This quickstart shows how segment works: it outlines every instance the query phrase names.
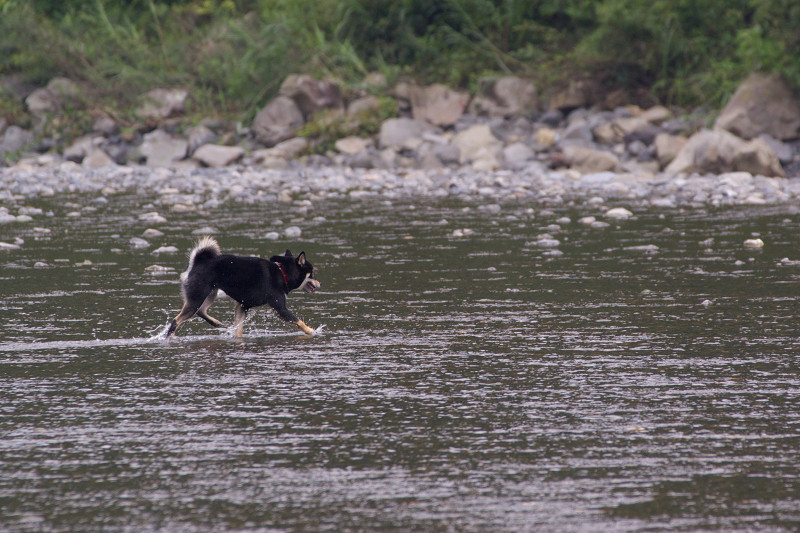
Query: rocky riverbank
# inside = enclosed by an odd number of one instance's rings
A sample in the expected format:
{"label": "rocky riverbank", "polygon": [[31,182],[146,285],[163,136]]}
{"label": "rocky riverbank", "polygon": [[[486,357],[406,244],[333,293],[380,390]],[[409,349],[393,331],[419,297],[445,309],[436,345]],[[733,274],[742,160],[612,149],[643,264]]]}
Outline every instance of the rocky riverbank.
{"label": "rocky riverbank", "polygon": [[[128,189],[155,194],[171,209],[193,209],[229,202],[304,201],[330,197],[475,196],[553,203],[576,201],[631,203],[658,206],[765,204],[796,201],[800,193],[800,161],[800,103],[780,79],[753,74],[740,88],[710,128],[708,113],[680,114],[661,106],[624,106],[605,111],[590,102],[578,85],[552,97],[545,107],[531,82],[511,77],[489,80],[472,96],[439,85],[424,87],[402,84],[391,91],[398,117],[383,118],[368,136],[364,125],[386,101],[367,94],[357,94],[346,100],[337,85],[303,76],[289,77],[277,97],[260,111],[249,128],[227,132],[222,125],[207,122],[178,135],[173,117],[181,113],[188,95],[176,90],[154,91],[139,113],[156,126],[135,139],[126,140],[110,117],[99,117],[92,132],[63,149],[24,155],[11,166],[0,169],[0,202],[16,204],[30,198],[82,191],[107,194]],[[28,108],[44,117],[64,108],[63,99],[76,90],[63,81],[27,97]],[[0,151],[19,145],[34,135],[15,126],[5,126]],[[359,134],[341,136],[320,154],[320,138],[298,133],[313,131],[348,132],[343,123]],[[302,129],[316,120],[317,129]]]}

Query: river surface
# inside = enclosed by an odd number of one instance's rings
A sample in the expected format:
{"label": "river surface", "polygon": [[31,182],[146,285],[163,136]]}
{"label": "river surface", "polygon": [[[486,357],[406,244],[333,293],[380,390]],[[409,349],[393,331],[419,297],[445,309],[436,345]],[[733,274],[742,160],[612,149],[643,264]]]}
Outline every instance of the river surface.
{"label": "river surface", "polygon": [[[635,211],[635,217],[597,229],[577,221],[598,209],[517,204],[485,205],[468,201],[345,199],[314,203],[229,206],[202,212],[162,212],[168,222],[138,217],[159,208],[154,199],[117,195],[109,203],[80,196],[31,202],[44,211],[30,222],[0,226],[0,240],[21,246],[0,252],[0,528],[9,532],[58,531],[383,531],[552,532],[575,531],[795,531],[800,529],[800,323],[798,316],[800,213],[787,207]],[[321,292],[291,295],[289,306],[320,334],[307,339],[264,309],[251,312],[241,340],[194,317],[168,342],[158,336],[181,307],[178,280],[193,240],[208,225],[226,252],[261,256],[304,251],[317,268]],[[150,227],[165,232],[140,250],[128,244]],[[232,303],[220,298],[210,314],[232,325]],[[268,240],[264,235],[295,225],[303,230],[300,238]],[[742,242],[759,235],[765,248],[748,250]],[[154,255],[153,249],[171,244],[181,251]]]}

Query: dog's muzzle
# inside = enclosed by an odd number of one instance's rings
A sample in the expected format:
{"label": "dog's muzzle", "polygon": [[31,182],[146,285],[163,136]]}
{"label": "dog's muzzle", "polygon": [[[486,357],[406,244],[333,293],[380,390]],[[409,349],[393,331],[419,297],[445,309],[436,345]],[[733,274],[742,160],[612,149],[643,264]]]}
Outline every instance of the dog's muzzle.
{"label": "dog's muzzle", "polygon": [[305,292],[312,293],[319,289],[321,285],[319,281],[315,279],[308,279],[304,284],[303,289]]}

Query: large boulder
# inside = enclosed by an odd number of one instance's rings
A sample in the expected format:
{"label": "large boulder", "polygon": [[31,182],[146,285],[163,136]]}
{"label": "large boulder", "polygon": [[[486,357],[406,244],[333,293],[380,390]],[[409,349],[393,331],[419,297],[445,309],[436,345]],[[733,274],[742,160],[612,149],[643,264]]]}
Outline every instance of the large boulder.
{"label": "large boulder", "polygon": [[33,140],[33,133],[20,127],[15,125],[10,125],[0,137],[0,159],[6,154],[20,151],[30,144]]}
{"label": "large boulder", "polygon": [[325,108],[340,108],[342,104],[342,97],[340,88],[335,83],[319,80],[307,75],[290,75],[284,81],[279,90],[279,95],[292,99],[296,104],[306,119],[317,110]]}
{"label": "large boulder", "polygon": [[207,167],[217,168],[230,165],[242,158],[246,152],[242,147],[234,146],[229,146],[210,144],[205,144],[195,150],[191,158]]}
{"label": "large boulder", "polygon": [[549,104],[549,110],[558,110],[566,113],[575,109],[590,107],[593,103],[598,91],[594,83],[587,80],[572,80],[567,87],[556,93],[551,97]]}
{"label": "large boulder", "polygon": [[614,154],[604,151],[578,145],[569,145],[564,148],[564,154],[571,167],[583,174],[590,174],[594,173],[619,170],[620,165],[620,161]]}
{"label": "large boulder", "polygon": [[184,113],[187,99],[189,94],[187,90],[179,88],[156,88],[145,94],[142,98],[142,103],[137,110],[137,114],[143,119],[161,120]]}
{"label": "large boulder", "polygon": [[792,92],[783,80],[776,76],[755,73],[749,76],[738,88],[716,121],[715,127],[725,129],[744,139],[752,139],[764,133],[782,141],[800,137],[800,100]]}
{"label": "large boulder", "polygon": [[57,77],[50,80],[46,87],[35,90],[29,94],[25,101],[30,113],[37,117],[43,117],[49,115],[57,115],[62,113],[66,109],[70,107],[76,107],[81,105],[81,91],[79,86],[74,82],[66,78]]}
{"label": "large boulder", "polygon": [[304,124],[303,114],[294,100],[285,96],[278,96],[261,109],[253,121],[252,128],[257,141],[268,147],[272,147],[278,143],[294,136],[295,132]]}
{"label": "large boulder", "polygon": [[395,118],[385,120],[381,125],[379,136],[379,148],[400,148],[409,140],[415,138],[421,139],[424,134],[436,131],[436,128],[427,123],[412,119],[406,118]]}
{"label": "large boulder", "polygon": [[533,81],[511,76],[505,76],[498,78],[488,78],[480,80],[476,96],[469,105],[469,113],[479,116],[487,116],[491,118],[506,118],[529,115],[535,112],[539,106],[538,95]]}
{"label": "large boulder", "polygon": [[146,158],[146,164],[151,167],[172,166],[181,160],[185,158],[187,152],[188,144],[185,139],[174,137],[162,130],[158,129],[143,136],[143,141],[139,149],[140,153]]}
{"label": "large boulder", "polygon": [[470,163],[475,170],[495,170],[499,165],[503,144],[500,140],[496,138],[487,124],[476,124],[458,133],[452,140],[452,145],[460,150],[460,164]]}
{"label": "large boulder", "polygon": [[441,84],[435,84],[427,87],[413,86],[410,91],[410,97],[413,119],[420,121],[424,121],[437,126],[453,126],[463,114],[469,99],[469,95],[463,92],[452,90]]}
{"label": "large boulder", "polygon": [[725,130],[702,130],[690,138],[671,163],[666,167],[665,172],[670,174],[685,173],[701,173],[718,174],[737,171],[746,171],[756,175],[785,177],[785,174],[775,153],[763,139],[756,139],[749,141],[740,138]]}

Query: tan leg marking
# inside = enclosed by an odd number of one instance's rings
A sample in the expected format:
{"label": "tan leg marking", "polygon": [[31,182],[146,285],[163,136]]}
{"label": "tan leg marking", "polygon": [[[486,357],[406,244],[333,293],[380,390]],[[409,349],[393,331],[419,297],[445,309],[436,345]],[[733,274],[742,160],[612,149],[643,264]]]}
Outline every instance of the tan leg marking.
{"label": "tan leg marking", "polygon": [[315,333],[315,331],[309,327],[301,320],[297,320],[295,323],[305,334],[309,336],[313,336]]}

